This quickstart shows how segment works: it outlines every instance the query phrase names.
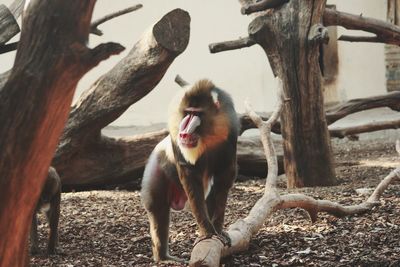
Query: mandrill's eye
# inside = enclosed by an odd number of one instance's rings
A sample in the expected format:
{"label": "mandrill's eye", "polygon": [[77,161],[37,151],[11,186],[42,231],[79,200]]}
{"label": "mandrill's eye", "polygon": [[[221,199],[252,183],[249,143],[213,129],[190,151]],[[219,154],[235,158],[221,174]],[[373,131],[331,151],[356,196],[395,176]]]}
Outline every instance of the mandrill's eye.
{"label": "mandrill's eye", "polygon": [[203,111],[193,111],[189,112],[187,111],[186,110],[185,115],[191,115],[201,117],[205,114],[204,113]]}
{"label": "mandrill's eye", "polygon": [[189,108],[185,108],[184,113],[185,117],[187,115],[191,115],[200,117],[204,114],[204,110],[202,108],[192,107],[187,107]]}

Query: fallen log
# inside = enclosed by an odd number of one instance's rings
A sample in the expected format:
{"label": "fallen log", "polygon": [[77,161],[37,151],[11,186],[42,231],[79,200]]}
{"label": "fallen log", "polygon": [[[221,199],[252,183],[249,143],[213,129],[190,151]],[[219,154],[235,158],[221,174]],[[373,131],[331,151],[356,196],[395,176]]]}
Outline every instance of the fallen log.
{"label": "fallen log", "polygon": [[[99,189],[110,189],[115,187],[133,189],[139,189],[145,165],[150,154],[158,142],[162,140],[168,133],[165,129],[155,132],[142,134],[124,138],[114,138],[103,136],[101,142],[95,142],[88,145],[85,149],[80,152],[79,157],[72,157],[65,166],[74,166],[68,170],[68,176],[63,176],[63,191],[83,191]],[[266,177],[268,172],[265,157],[259,137],[239,137],[237,154],[239,174],[245,176]],[[277,141],[276,144],[279,148],[278,153],[279,174],[284,173],[282,143]]]}

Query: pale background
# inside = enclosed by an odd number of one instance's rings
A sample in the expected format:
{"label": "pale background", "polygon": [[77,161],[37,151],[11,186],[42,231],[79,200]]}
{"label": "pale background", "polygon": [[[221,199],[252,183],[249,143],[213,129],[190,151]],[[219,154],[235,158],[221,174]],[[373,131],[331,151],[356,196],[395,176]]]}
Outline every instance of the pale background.
{"label": "pale background", "polygon": [[[189,44],[185,52],[175,60],[160,83],[150,94],[134,105],[112,125],[117,126],[148,125],[165,121],[168,102],[179,88],[174,82],[175,75],[179,74],[187,80],[192,81],[205,77],[213,80],[215,84],[231,93],[238,111],[243,112],[243,100],[248,97],[256,110],[261,111],[272,111],[275,101],[275,82],[266,57],[263,51],[258,46],[215,54],[210,54],[208,48],[209,43],[235,39],[247,36],[247,27],[252,18],[240,14],[240,6],[238,1],[218,0],[165,0],[161,1],[151,0],[142,1],[122,0],[98,0],[95,10],[94,19],[101,17],[109,13],[140,3],[144,5],[142,9],[107,22],[99,27],[105,34],[100,37],[90,35],[89,47],[93,47],[99,43],[111,41],[120,43],[127,48],[125,52],[102,63],[86,75],[80,82],[74,100],[102,74],[108,71],[120,58],[125,56],[139,38],[143,31],[169,11],[178,7],[188,11],[191,16],[191,35]],[[338,48],[339,54],[339,71],[332,95],[335,100],[340,101],[386,93],[385,78],[384,45],[380,44],[339,42]],[[331,0],[328,4],[336,4],[338,10],[386,20],[386,1],[370,0]],[[14,53],[0,55],[0,73],[10,69],[13,63]],[[0,0],[4,5],[9,5],[13,0]],[[343,28],[338,28],[338,36],[345,32]]]}

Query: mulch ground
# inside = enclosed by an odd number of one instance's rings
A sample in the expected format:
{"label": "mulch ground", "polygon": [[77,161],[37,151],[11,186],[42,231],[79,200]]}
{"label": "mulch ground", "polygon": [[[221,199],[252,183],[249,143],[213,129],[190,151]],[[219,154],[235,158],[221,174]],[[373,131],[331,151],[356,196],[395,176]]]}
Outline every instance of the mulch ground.
{"label": "mulch ground", "polygon": [[[223,266],[400,266],[400,184],[390,186],[381,199],[381,204],[366,214],[338,219],[328,214],[320,214],[317,222],[311,224],[307,214],[301,209],[284,210],[276,212],[252,240],[248,251],[223,259]],[[31,258],[31,266],[153,266],[147,220],[145,212],[141,205],[138,192],[116,191],[93,191],[91,192],[65,193],[62,197],[60,228],[60,254],[48,257],[45,253],[47,225],[43,224],[39,226],[42,253]],[[348,205],[362,202],[366,197],[357,193],[354,189],[375,187],[399,162],[393,142],[382,141],[335,142],[334,146],[337,176],[340,182],[339,186],[290,190],[281,187],[282,194],[289,192],[301,192],[319,199],[327,199]],[[226,226],[244,217],[262,194],[265,180],[247,180],[249,181],[236,183],[230,195],[226,217]],[[192,245],[196,237],[196,225],[190,212],[172,213],[170,243],[171,254],[189,259]],[[186,266],[176,264],[160,266]]]}

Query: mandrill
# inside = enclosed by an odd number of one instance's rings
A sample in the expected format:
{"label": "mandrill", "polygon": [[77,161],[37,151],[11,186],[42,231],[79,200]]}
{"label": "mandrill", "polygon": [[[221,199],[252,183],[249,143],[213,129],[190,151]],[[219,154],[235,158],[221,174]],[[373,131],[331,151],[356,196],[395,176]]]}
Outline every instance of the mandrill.
{"label": "mandrill", "polygon": [[35,210],[33,215],[30,235],[31,239],[31,253],[36,255],[39,251],[37,225],[37,213],[42,210],[45,211],[48,220],[50,231],[47,251],[49,255],[50,254],[57,254],[58,236],[58,226],[60,213],[61,191],[61,181],[59,175],[53,167],[49,167],[48,174]]}
{"label": "mandrill", "polygon": [[145,169],[142,183],[141,198],[149,218],[152,243],[153,257],[155,261],[182,260],[169,255],[168,247],[170,212],[170,208],[178,211],[183,209],[187,201],[197,222],[200,235],[196,242],[215,235],[226,245],[230,245],[230,239],[222,230],[228,193],[236,177],[237,169],[236,154],[237,138],[239,131],[239,123],[232,100],[228,93],[218,88],[210,80],[201,80],[192,86],[188,86],[171,104],[168,123],[169,135],[157,145],[151,154]]}

